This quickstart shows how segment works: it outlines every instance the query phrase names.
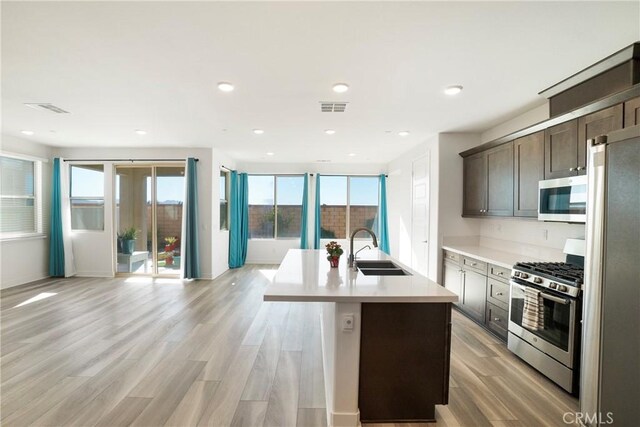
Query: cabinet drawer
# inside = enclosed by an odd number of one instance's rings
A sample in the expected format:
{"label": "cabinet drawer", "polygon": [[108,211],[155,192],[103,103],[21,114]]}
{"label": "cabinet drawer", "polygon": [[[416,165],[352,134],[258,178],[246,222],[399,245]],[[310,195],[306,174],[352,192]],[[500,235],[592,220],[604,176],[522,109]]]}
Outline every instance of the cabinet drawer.
{"label": "cabinet drawer", "polygon": [[508,339],[507,338],[508,324],[508,311],[501,308],[490,303],[488,303],[486,309],[486,326],[493,332],[498,336],[504,340]]}
{"label": "cabinet drawer", "polygon": [[511,270],[498,266],[491,264],[489,266],[489,277],[492,278],[508,283],[510,276]]}
{"label": "cabinet drawer", "polygon": [[501,282],[489,277],[487,284],[487,301],[493,304],[506,310],[508,310],[509,302],[509,293],[510,289],[508,284]]}
{"label": "cabinet drawer", "polygon": [[487,274],[487,263],[471,258],[462,256],[462,264],[463,266],[481,273],[485,275]]}
{"label": "cabinet drawer", "polygon": [[456,263],[459,263],[460,259],[460,254],[446,250],[444,250],[444,258],[447,262],[448,261]]}

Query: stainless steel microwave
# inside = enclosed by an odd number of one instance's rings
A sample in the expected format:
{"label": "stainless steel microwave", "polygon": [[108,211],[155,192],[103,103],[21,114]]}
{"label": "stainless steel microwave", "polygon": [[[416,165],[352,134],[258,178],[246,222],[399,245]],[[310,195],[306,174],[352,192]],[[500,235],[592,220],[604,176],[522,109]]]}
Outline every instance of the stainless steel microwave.
{"label": "stainless steel microwave", "polygon": [[580,223],[586,223],[587,185],[587,175],[539,181],[538,216],[538,220],[543,221],[550,221]]}

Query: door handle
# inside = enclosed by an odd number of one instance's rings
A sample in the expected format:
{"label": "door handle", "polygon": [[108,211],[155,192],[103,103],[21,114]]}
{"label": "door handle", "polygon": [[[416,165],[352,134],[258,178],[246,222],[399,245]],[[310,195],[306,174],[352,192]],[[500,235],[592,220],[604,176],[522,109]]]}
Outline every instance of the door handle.
{"label": "door handle", "polygon": [[428,243],[428,240],[424,240],[423,243]]}

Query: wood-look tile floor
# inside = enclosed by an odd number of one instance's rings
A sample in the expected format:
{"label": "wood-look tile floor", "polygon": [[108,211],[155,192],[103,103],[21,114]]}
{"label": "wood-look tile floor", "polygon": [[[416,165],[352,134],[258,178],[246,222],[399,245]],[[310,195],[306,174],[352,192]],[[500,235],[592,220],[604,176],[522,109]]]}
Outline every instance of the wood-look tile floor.
{"label": "wood-look tile floor", "polygon": [[[319,315],[320,305],[308,303],[263,303],[263,290],[277,267],[253,265],[229,272],[214,281],[181,282],[177,280],[138,277],[107,279],[63,279],[2,291],[0,300],[1,340],[1,424],[5,426],[115,426],[126,425],[149,426],[326,426]],[[504,345],[467,319],[454,312],[450,405],[437,407],[438,426],[518,426],[563,425],[562,413],[577,411],[577,401],[508,352]]]}

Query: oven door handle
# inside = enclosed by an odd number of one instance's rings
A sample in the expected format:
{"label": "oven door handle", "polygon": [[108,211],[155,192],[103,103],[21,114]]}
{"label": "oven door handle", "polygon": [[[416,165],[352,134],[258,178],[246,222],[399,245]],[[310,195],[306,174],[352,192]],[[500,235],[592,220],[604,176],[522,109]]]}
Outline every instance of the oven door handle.
{"label": "oven door handle", "polygon": [[571,302],[569,300],[562,298],[557,297],[541,292],[540,294],[542,298],[546,299],[559,303],[563,305],[567,305]]}
{"label": "oven door handle", "polygon": [[[543,292],[540,292],[541,297],[561,304],[566,305],[570,304],[570,300],[569,300],[551,295]],[[526,286],[523,286],[511,281],[512,286],[516,286],[517,287],[523,291],[526,289]]]}

